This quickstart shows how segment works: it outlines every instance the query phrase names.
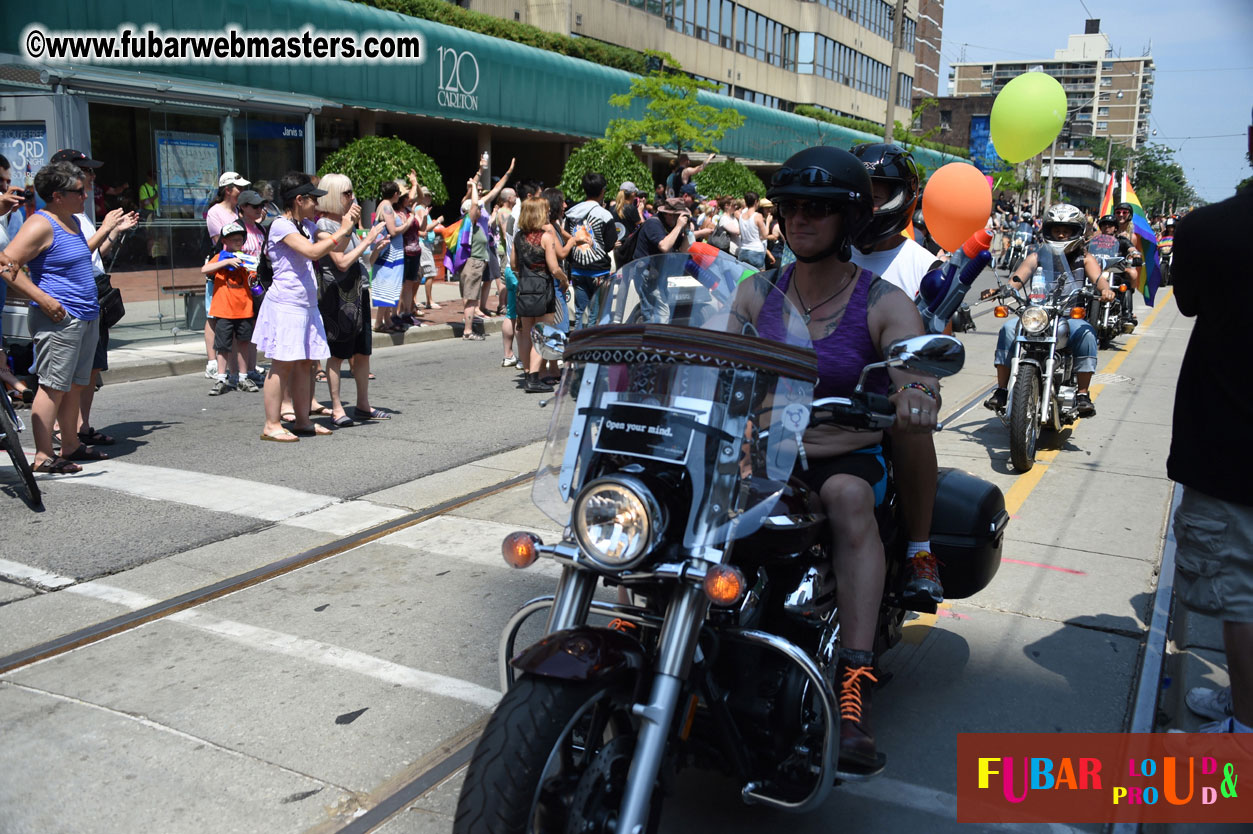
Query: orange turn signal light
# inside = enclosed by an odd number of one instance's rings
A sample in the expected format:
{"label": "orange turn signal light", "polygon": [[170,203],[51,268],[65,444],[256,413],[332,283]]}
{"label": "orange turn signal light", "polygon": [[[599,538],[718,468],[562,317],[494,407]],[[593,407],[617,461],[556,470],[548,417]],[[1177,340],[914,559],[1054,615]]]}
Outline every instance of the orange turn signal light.
{"label": "orange turn signal light", "polygon": [[1127,290],[1127,286],[1125,283],[1119,285],[1118,290],[1121,294],[1121,292],[1125,292]]}
{"label": "orange turn signal light", "polygon": [[746,589],[746,584],[743,574],[737,569],[731,566],[723,565],[714,565],[709,568],[706,574],[703,585],[706,595],[715,605],[726,606],[735,605],[742,597]]}
{"label": "orange turn signal light", "polygon": [[1085,317],[1086,312],[1086,308],[1082,307],[1073,307],[1070,313],[1070,317],[1073,319],[1081,319]]}
{"label": "orange turn signal light", "polygon": [[531,533],[524,531],[519,531],[509,534],[504,540],[502,546],[502,556],[507,564],[515,568],[526,568],[533,564],[538,558],[538,552],[537,547],[543,543],[538,537]]}
{"label": "orange turn signal light", "polygon": [[994,317],[999,318],[1007,318],[1009,314],[1008,306],[999,305],[994,308]]}

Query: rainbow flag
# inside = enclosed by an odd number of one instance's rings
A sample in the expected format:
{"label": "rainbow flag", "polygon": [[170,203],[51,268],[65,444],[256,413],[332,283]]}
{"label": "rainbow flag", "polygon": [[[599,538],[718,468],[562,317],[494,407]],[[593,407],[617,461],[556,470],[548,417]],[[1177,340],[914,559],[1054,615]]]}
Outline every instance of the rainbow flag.
{"label": "rainbow flag", "polygon": [[1124,171],[1122,183],[1123,200],[1131,205],[1133,209],[1132,227],[1139,239],[1139,245],[1144,261],[1144,274],[1141,283],[1141,290],[1148,306],[1153,306],[1155,294],[1161,284],[1161,271],[1156,236],[1132,187],[1129,179]]}
{"label": "rainbow flag", "polygon": [[1113,197],[1115,176],[1111,173],[1104,195],[1100,204],[1100,208],[1098,214],[1098,218],[1112,213],[1113,207]]}

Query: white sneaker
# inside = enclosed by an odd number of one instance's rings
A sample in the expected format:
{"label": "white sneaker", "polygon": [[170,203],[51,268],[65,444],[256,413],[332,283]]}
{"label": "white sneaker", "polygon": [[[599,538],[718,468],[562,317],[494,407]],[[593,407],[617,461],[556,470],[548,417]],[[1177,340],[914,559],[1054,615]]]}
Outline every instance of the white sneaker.
{"label": "white sneaker", "polygon": [[217,365],[216,361],[208,361],[203,375],[208,379],[212,380],[217,378]]}
{"label": "white sneaker", "polygon": [[510,356],[502,359],[501,367],[506,368],[513,367],[517,365],[517,360],[516,356]]}
{"label": "white sneaker", "polygon": [[1219,690],[1206,687],[1194,687],[1185,694],[1185,702],[1188,708],[1197,715],[1207,718],[1220,721],[1233,715],[1230,686]]}

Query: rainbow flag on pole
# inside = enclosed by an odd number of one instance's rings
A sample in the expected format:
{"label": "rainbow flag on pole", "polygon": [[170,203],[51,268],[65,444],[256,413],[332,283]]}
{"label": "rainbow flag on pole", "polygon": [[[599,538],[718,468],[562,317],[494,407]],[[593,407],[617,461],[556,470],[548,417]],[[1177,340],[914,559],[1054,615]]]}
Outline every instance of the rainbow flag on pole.
{"label": "rainbow flag on pole", "polygon": [[1147,306],[1153,306],[1155,295],[1161,282],[1160,258],[1158,252],[1156,236],[1132,187],[1129,179],[1124,171],[1122,182],[1123,200],[1131,205],[1133,209],[1132,227],[1139,239],[1139,245],[1144,261],[1144,279],[1140,284]]}
{"label": "rainbow flag on pole", "polygon": [[1100,208],[1098,214],[1098,218],[1112,213],[1113,209],[1113,197],[1115,176],[1111,172],[1104,195],[1100,204]]}

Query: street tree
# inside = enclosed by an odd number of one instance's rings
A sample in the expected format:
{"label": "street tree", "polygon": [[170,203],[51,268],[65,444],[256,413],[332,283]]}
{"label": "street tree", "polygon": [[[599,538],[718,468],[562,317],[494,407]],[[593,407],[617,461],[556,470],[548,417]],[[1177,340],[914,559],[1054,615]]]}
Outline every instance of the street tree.
{"label": "street tree", "polygon": [[1147,213],[1152,214],[1159,211],[1196,204],[1198,197],[1194,189],[1188,184],[1184,170],[1174,159],[1174,151],[1165,145],[1157,144],[1148,144],[1139,149],[1135,156],[1133,186]]}
{"label": "street tree", "polygon": [[726,160],[711,164],[694,176],[699,194],[713,197],[728,196],[741,197],[750,190],[764,197],[766,187],[762,180],[748,167],[736,161]]}
{"label": "street tree", "polygon": [[712,91],[718,89],[712,82],[702,81],[685,74],[679,64],[667,53],[648,50],[644,53],[650,58],[652,67],[647,74],[633,79],[628,92],[612,96],[609,103],[618,108],[629,109],[638,101],[643,103],[643,118],[615,118],[610,121],[606,133],[606,139],[626,145],[641,143],[672,149],[675,153],[716,151],[718,143],[728,130],[742,126],[745,118],[734,110],[700,103],[698,93],[702,90]]}
{"label": "street tree", "polygon": [[567,161],[558,186],[568,199],[579,201],[586,199],[582,186],[582,178],[585,173],[594,172],[602,174],[606,180],[609,199],[613,198],[619,185],[627,180],[633,182],[643,191],[650,193],[652,189],[652,176],[647,166],[639,160],[627,145],[608,139],[596,139],[588,142],[573,152]]}
{"label": "street tree", "polygon": [[449,197],[438,167],[430,157],[415,147],[397,137],[364,136],[351,142],[328,156],[318,171],[319,175],[330,173],[343,174],[351,179],[359,201],[363,203],[378,199],[383,183],[392,180],[406,180],[410,170],[415,170],[419,183],[431,190],[433,202],[438,205],[447,201]]}

